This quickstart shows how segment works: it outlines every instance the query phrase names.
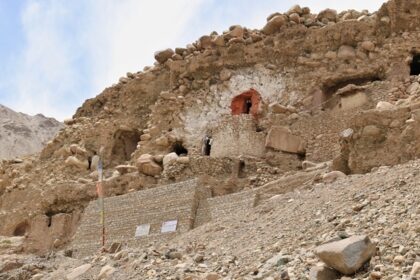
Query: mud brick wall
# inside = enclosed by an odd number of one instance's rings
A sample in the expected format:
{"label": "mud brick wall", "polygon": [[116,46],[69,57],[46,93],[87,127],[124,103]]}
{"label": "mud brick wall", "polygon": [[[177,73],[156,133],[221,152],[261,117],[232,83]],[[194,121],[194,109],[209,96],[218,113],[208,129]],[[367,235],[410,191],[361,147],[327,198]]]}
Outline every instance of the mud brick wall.
{"label": "mud brick wall", "polygon": [[[210,191],[206,188],[198,185],[197,180],[191,180],[183,182],[114,197],[106,198],[104,203],[105,207],[106,246],[110,246],[114,242],[119,242],[126,245],[133,245],[145,242],[150,242],[157,239],[167,239],[172,237],[176,234],[185,232],[193,228],[196,213],[200,200],[204,199],[211,196]],[[97,252],[101,247],[101,226],[99,223],[99,206],[97,201],[94,201],[89,204],[84,213],[79,227],[74,237],[72,245],[75,257],[82,257]],[[160,234],[162,223],[169,220],[178,220],[177,232]],[[135,233],[136,227],[142,224],[150,224],[150,229],[149,236],[136,238]]]}
{"label": "mud brick wall", "polygon": [[258,202],[258,194],[254,191],[246,191],[229,195],[221,196],[206,199],[200,201],[197,213],[195,222],[194,227],[197,227],[206,223],[209,221],[213,220],[213,221],[230,214],[230,213],[242,211],[242,210],[251,208],[256,206]]}
{"label": "mud brick wall", "polygon": [[247,156],[253,156],[260,157],[264,155],[265,151],[265,132],[257,132],[257,128],[255,120],[252,116],[243,114],[244,115],[230,116],[226,117],[219,122],[213,133],[213,141],[210,156],[213,157],[232,157],[244,155]]}

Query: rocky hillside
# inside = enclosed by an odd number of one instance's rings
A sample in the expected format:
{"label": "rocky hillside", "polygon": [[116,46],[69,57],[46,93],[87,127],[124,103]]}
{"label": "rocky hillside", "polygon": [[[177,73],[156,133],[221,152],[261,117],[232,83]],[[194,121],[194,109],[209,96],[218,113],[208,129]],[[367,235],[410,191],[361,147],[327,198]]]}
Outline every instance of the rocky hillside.
{"label": "rocky hillside", "polygon": [[[418,160],[420,153],[420,6],[419,0],[389,0],[378,12],[325,10],[315,15],[309,8],[296,5],[286,12],[276,12],[268,16],[266,24],[259,29],[250,29],[236,24],[220,34],[213,32],[184,47],[155,52],[156,64],[121,78],[119,82],[83,104],[41,153],[18,161],[0,161],[0,233],[4,251],[0,259],[0,277],[7,279],[307,279],[419,279],[420,254]],[[104,162],[103,183],[107,199],[125,198],[127,203],[106,204],[106,213],[114,213],[114,220],[106,219],[107,241],[103,249],[97,237],[87,231],[85,237],[77,232],[84,228],[99,228],[98,217],[92,214],[96,208],[99,154]],[[179,196],[176,185],[195,178],[207,195]],[[169,235],[159,227],[175,220],[179,221],[179,227]],[[131,192],[146,193],[160,197],[147,196],[141,212],[136,206],[140,200]],[[139,225],[148,225],[151,233],[138,239],[134,234]],[[235,207],[251,193],[255,201],[244,209]],[[158,191],[162,185],[178,199],[174,202]],[[87,246],[92,257],[74,259]],[[111,254],[95,254],[102,249],[111,250]],[[198,214],[205,218],[196,224]]]}
{"label": "rocky hillside", "polygon": [[0,159],[11,159],[17,157],[28,155],[40,152],[47,142],[53,139],[53,138],[63,126],[60,122],[52,118],[48,118],[39,114],[34,116],[30,116],[22,113],[18,113],[4,106],[0,105]]}

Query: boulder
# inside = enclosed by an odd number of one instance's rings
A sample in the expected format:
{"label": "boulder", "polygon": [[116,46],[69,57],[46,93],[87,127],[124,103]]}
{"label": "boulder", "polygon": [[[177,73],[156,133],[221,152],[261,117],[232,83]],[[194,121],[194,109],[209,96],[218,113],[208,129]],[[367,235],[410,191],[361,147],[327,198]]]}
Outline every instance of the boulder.
{"label": "boulder", "polygon": [[234,38],[243,38],[244,34],[244,29],[243,27],[239,25],[235,25],[230,28],[230,32],[228,32],[228,36]]}
{"label": "boulder", "polygon": [[375,44],[373,42],[369,41],[365,41],[360,44],[362,45],[360,45],[363,50],[371,52],[375,50]]}
{"label": "boulder", "polygon": [[290,21],[294,22],[298,24],[300,23],[300,18],[299,14],[295,13],[293,13],[290,15],[289,16]]}
{"label": "boulder", "polygon": [[337,11],[332,9],[326,9],[320,12],[319,13],[317,17],[318,20],[324,22],[326,20],[330,22],[336,22],[337,18]]}
{"label": "boulder", "polygon": [[322,176],[322,179],[324,183],[331,183],[335,181],[340,178],[344,178],[347,177],[346,174],[340,171],[332,171],[328,173],[327,173]]}
{"label": "boulder", "polygon": [[212,38],[210,36],[206,35],[205,35],[201,37],[200,36],[199,40],[201,48],[206,49],[206,48],[210,48],[212,45]]}
{"label": "boulder", "polygon": [[343,274],[348,275],[354,274],[358,270],[375,254],[376,250],[375,246],[366,235],[356,235],[342,240],[329,243],[318,246],[315,250],[315,254],[328,266],[333,268]]}
{"label": "boulder", "polygon": [[305,145],[303,139],[300,137],[292,134],[288,128],[279,126],[273,126],[270,130],[267,136],[265,145],[267,148],[271,148],[285,152],[300,154],[305,154]]}
{"label": "boulder", "polygon": [[396,107],[392,104],[388,102],[384,101],[379,101],[376,106],[376,109],[379,110],[391,110],[395,108]]}
{"label": "boulder", "polygon": [[123,175],[129,173],[131,173],[137,171],[137,167],[129,165],[119,165],[114,168],[119,172],[119,174]]}
{"label": "boulder", "polygon": [[168,165],[170,163],[173,161],[176,161],[178,159],[178,155],[174,152],[168,154],[163,157],[163,165],[165,169]]}
{"label": "boulder", "polygon": [[155,52],[154,56],[157,62],[159,62],[161,64],[165,63],[169,58],[171,58],[174,53],[175,52],[171,49],[169,48],[167,49]]}
{"label": "boulder", "polygon": [[158,138],[155,141],[156,145],[160,146],[165,147],[169,146],[169,141],[167,137],[166,136],[162,136]]}
{"label": "boulder", "polygon": [[218,35],[220,36],[216,36],[212,39],[212,43],[216,46],[225,46],[225,41],[224,36],[222,36]]}
{"label": "boulder", "polygon": [[220,75],[220,80],[222,81],[226,81],[230,79],[232,75],[231,71],[227,69],[224,69],[220,72],[219,77]]}
{"label": "boulder", "polygon": [[146,175],[153,176],[158,175],[162,172],[162,167],[156,163],[153,159],[153,156],[149,154],[143,154],[137,159],[136,164],[137,167],[139,172],[144,174]]}
{"label": "boulder", "polygon": [[75,156],[70,156],[65,160],[65,164],[68,166],[71,166],[76,167],[80,169],[85,169],[87,170],[89,166],[89,164],[87,160],[81,160],[79,159]]}
{"label": "boulder", "polygon": [[262,30],[263,33],[269,35],[273,34],[279,31],[281,27],[285,25],[287,21],[287,17],[283,15],[276,15],[268,21]]}
{"label": "boulder", "polygon": [[190,161],[188,156],[180,156],[182,157],[178,157],[176,161],[179,163],[184,164],[188,164],[189,162]]}
{"label": "boulder", "polygon": [[83,148],[76,144],[72,144],[71,146],[70,144],[70,150],[72,154],[85,155],[86,155],[87,151]]}
{"label": "boulder", "polygon": [[294,14],[295,13],[299,15],[302,15],[303,13],[303,12],[302,8],[298,5],[294,5],[294,6],[290,8],[287,12],[288,15]]}
{"label": "boulder", "polygon": [[415,262],[413,265],[410,275],[412,277],[416,277],[416,278],[420,279],[420,262]]}
{"label": "boulder", "polygon": [[354,48],[351,46],[344,45],[340,47],[337,54],[337,57],[340,59],[348,60],[353,59],[356,57],[356,53]]}
{"label": "boulder", "polygon": [[207,273],[204,278],[206,280],[215,280],[222,279],[220,275],[216,273],[212,272],[211,273]]}
{"label": "boulder", "polygon": [[109,279],[116,270],[115,268],[109,265],[105,265],[101,270],[99,274],[97,279],[99,280],[104,279]]}
{"label": "boulder", "polygon": [[66,275],[66,279],[69,280],[73,280],[78,279],[84,274],[91,269],[92,265],[90,264],[84,264],[74,269],[68,274]]}
{"label": "boulder", "polygon": [[311,268],[309,274],[309,280],[332,280],[339,279],[339,275],[337,272],[330,268],[323,266],[315,266]]}

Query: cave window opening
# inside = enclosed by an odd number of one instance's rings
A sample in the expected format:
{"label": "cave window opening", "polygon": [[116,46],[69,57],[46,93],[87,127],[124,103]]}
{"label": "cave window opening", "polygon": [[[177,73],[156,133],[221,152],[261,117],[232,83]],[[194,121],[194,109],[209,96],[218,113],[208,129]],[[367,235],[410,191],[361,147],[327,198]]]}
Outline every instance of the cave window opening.
{"label": "cave window opening", "polygon": [[92,158],[90,155],[88,158],[88,170],[92,169],[91,168],[92,162]]}
{"label": "cave window opening", "polygon": [[240,94],[236,96],[232,99],[230,108],[231,108],[232,115],[250,114],[254,116],[255,117],[258,113],[261,101],[261,96],[256,90],[252,89],[249,90]]}
{"label": "cave window opening", "polygon": [[26,221],[17,225],[14,231],[13,232],[13,236],[25,236],[25,235],[29,229],[29,225]]}
{"label": "cave window opening", "polygon": [[114,142],[112,150],[112,156],[113,160],[120,162],[130,160],[132,153],[136,150],[138,142],[140,139],[140,135],[138,131],[132,130],[117,130],[114,134]]}
{"label": "cave window opening", "polygon": [[212,143],[213,141],[212,137],[206,136],[204,140],[203,155],[208,156],[210,156],[211,152]]}
{"label": "cave window opening", "polygon": [[182,142],[175,142],[172,147],[172,152],[175,152],[178,156],[187,155],[188,155],[188,150],[183,146]]}
{"label": "cave window opening", "polygon": [[238,171],[238,176],[239,178],[243,178],[246,177],[245,174],[245,162],[244,160],[240,160],[239,162]]}
{"label": "cave window opening", "polygon": [[246,99],[245,104],[244,114],[250,114],[250,113],[252,106],[252,100],[250,99]]}
{"label": "cave window opening", "polygon": [[415,54],[417,55],[414,55],[412,60],[411,65],[410,75],[415,76],[419,75],[420,73],[420,54]]}

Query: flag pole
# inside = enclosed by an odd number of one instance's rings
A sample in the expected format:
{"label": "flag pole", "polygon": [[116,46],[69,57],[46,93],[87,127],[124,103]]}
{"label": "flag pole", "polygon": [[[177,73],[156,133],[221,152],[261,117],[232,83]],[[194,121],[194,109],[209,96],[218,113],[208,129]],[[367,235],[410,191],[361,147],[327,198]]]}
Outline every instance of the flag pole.
{"label": "flag pole", "polygon": [[102,227],[101,228],[102,234],[101,232],[102,238],[102,249],[106,248],[105,247],[105,221],[104,200],[103,179],[103,171],[102,152],[102,147],[99,156],[99,160],[97,169],[98,173],[98,178],[97,189],[98,197],[100,212],[100,223]]}

